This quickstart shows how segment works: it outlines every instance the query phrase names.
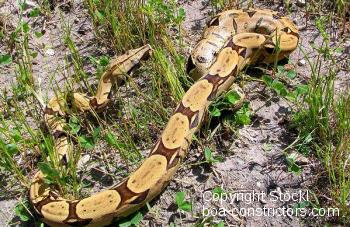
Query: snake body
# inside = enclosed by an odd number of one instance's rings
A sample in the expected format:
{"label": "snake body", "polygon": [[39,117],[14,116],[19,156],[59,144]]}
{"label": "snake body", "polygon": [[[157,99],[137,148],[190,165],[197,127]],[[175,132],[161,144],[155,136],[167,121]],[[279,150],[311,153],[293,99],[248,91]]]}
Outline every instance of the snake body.
{"label": "snake body", "polygon": [[[120,183],[109,189],[79,200],[72,200],[61,197],[57,191],[44,182],[44,174],[40,171],[35,174],[30,189],[30,201],[37,213],[43,218],[44,222],[51,226],[103,226],[111,223],[113,219],[129,215],[160,194],[175,173],[185,156],[193,135],[200,127],[209,106],[213,99],[231,87],[237,74],[246,66],[258,62],[270,63],[288,56],[297,46],[299,39],[298,30],[291,20],[274,11],[257,9],[247,9],[243,10],[229,10],[221,13],[214,17],[208,24],[201,39],[195,47],[188,62],[187,69],[188,73],[197,80],[184,95],[168,122],[163,132],[140,167]],[[103,110],[108,103],[112,85],[122,80],[125,74],[129,72],[151,53],[151,48],[148,44],[140,48],[131,50],[112,61],[109,68],[102,76],[99,82],[96,95],[91,97],[81,93],[74,93],[70,100],[62,96],[55,96],[48,103],[44,111],[45,122],[55,140],[55,149],[57,156],[64,160],[73,149],[64,129],[67,123],[63,118],[66,114],[65,110],[69,102],[75,106],[79,111]]]}

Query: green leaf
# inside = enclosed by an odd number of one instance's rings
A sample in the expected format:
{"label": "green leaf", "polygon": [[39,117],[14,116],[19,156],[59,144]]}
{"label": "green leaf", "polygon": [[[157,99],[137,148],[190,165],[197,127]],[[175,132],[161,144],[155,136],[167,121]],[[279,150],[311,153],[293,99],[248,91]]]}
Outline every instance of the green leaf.
{"label": "green leaf", "polygon": [[298,165],[294,163],[295,164],[293,164],[288,167],[288,171],[292,172],[298,175],[301,173],[301,167],[298,166]]}
{"label": "green leaf", "polygon": [[232,104],[236,104],[241,98],[241,96],[235,91],[231,91],[227,93],[226,96],[227,101],[231,103]]}
{"label": "green leaf", "polygon": [[59,172],[55,169],[51,167],[48,163],[40,162],[38,163],[38,167],[42,173],[52,179],[60,177],[59,176]]}
{"label": "green leaf", "polygon": [[185,10],[182,8],[181,7],[178,11],[178,15],[177,16],[174,20],[174,21],[177,25],[181,24],[184,20],[186,15]]}
{"label": "green leaf", "polygon": [[333,50],[337,53],[342,53],[344,50],[344,48],[342,47],[338,47]]}
{"label": "green leaf", "polygon": [[221,187],[217,186],[212,190],[213,195],[214,194],[216,194],[220,196],[221,198],[221,195],[227,194],[226,193]]}
{"label": "green leaf", "polygon": [[251,118],[250,120],[251,114],[249,110],[249,103],[247,102],[245,103],[244,103],[240,110],[237,111],[234,116],[235,123],[239,125],[249,125],[251,122]]}
{"label": "green leaf", "polygon": [[273,81],[273,79],[271,77],[267,75],[263,75],[262,78],[262,79],[267,85],[271,85]]}
{"label": "green leaf", "polygon": [[139,211],[138,214],[137,212],[133,218],[132,218],[130,222],[135,225],[141,224],[140,223],[143,218],[143,216]]}
{"label": "green leaf", "polygon": [[78,139],[78,141],[82,148],[83,147],[85,149],[93,149],[95,144],[94,143],[92,139],[84,135],[83,136],[79,136]]}
{"label": "green leaf", "polygon": [[69,123],[68,123],[71,133],[76,134],[80,131],[81,127],[80,122],[78,118],[74,116],[73,116],[69,119]]}
{"label": "green leaf", "polygon": [[132,226],[132,223],[129,221],[125,221],[127,222],[119,223],[119,227],[128,227]]}
{"label": "green leaf", "polygon": [[29,5],[27,3],[26,4],[24,0],[23,2],[21,1],[17,1],[20,3],[18,3],[20,7],[21,10],[24,11],[27,9],[28,9]]}
{"label": "green leaf", "polygon": [[30,29],[30,27],[28,23],[27,22],[23,22],[22,25],[22,29],[24,33],[28,33]]}
{"label": "green leaf", "polygon": [[7,144],[6,147],[6,149],[10,156],[12,156],[18,152],[19,150],[16,144]]}
{"label": "green leaf", "polygon": [[33,57],[31,58],[36,58],[38,56],[38,52],[32,52],[29,54]]}
{"label": "green leaf", "polygon": [[39,8],[35,8],[29,12],[29,17],[36,17],[40,15],[40,13],[41,13]]}
{"label": "green leaf", "polygon": [[95,14],[100,21],[103,21],[105,18],[105,13],[102,11],[97,10],[96,9]]}
{"label": "green leaf", "polygon": [[264,143],[263,145],[263,149],[266,153],[267,152],[272,150],[272,144],[268,143]]}
{"label": "green leaf", "polygon": [[300,84],[302,85],[298,85],[296,88],[296,91],[298,95],[300,95],[307,94],[308,90],[308,85]]}
{"label": "green leaf", "polygon": [[221,221],[217,224],[217,227],[224,227],[224,223],[225,222]]}
{"label": "green leaf", "polygon": [[15,207],[15,212],[16,216],[18,216],[19,217],[21,221],[27,222],[30,218],[30,214],[28,213],[28,209],[26,207],[24,203],[20,202],[21,203],[17,203]]}
{"label": "green leaf", "polygon": [[190,202],[186,201],[182,203],[179,207],[180,209],[187,212],[192,210],[192,204]]}
{"label": "green leaf", "polygon": [[284,66],[280,65],[278,65],[277,68],[278,73],[282,73],[286,71],[285,70]]}
{"label": "green leaf", "polygon": [[39,38],[43,36],[43,33],[41,32],[35,31],[34,34],[36,38]]}
{"label": "green leaf", "polygon": [[186,15],[184,8],[180,8],[178,11],[178,14],[179,16],[184,18]]}
{"label": "green leaf", "polygon": [[292,91],[294,92],[289,92],[286,97],[287,99],[293,102],[295,102],[296,101],[298,96],[296,91]]}
{"label": "green leaf", "polygon": [[11,131],[11,138],[14,139],[15,142],[18,142],[22,140],[22,137],[19,130],[17,129],[15,129]]}
{"label": "green leaf", "polygon": [[289,72],[288,70],[287,77],[289,77],[287,78],[294,79],[297,75],[296,71],[292,70],[290,70]]}
{"label": "green leaf", "polygon": [[11,55],[7,54],[3,55],[0,55],[0,65],[7,65],[12,63],[12,59]]}
{"label": "green leaf", "polygon": [[138,226],[143,218],[143,215],[139,212],[135,214],[131,219],[121,223],[119,223],[119,227],[123,227]]}
{"label": "green leaf", "polygon": [[312,135],[310,132],[305,138],[303,142],[305,144],[309,144],[313,139]]}
{"label": "green leaf", "polygon": [[92,134],[94,142],[96,143],[97,142],[100,135],[101,129],[102,128],[98,127],[94,129],[93,132],[93,136]]}
{"label": "green leaf", "polygon": [[204,151],[204,155],[207,162],[212,164],[218,162],[219,162],[219,160],[215,159],[212,154],[212,152],[210,148],[206,147]]}
{"label": "green leaf", "polygon": [[293,209],[302,208],[309,207],[311,205],[310,201],[309,201],[305,200],[307,201],[302,201],[298,203],[293,206]]}
{"label": "green leaf", "polygon": [[218,107],[212,107],[214,108],[210,108],[209,111],[210,115],[214,116],[212,117],[217,117],[221,116],[221,112],[220,109],[216,108]]}
{"label": "green leaf", "polygon": [[205,157],[205,158],[207,161],[211,161],[213,157],[212,154],[212,150],[211,152],[210,148],[206,147],[204,151]]}
{"label": "green leaf", "polygon": [[237,113],[236,116],[236,123],[240,125],[249,125],[251,122],[250,116],[248,114],[244,113],[243,114]]}
{"label": "green leaf", "polygon": [[274,80],[271,85],[271,86],[279,95],[283,96],[287,96],[288,92],[288,91],[284,84],[281,82],[277,80]]}
{"label": "green leaf", "polygon": [[118,149],[124,149],[128,146],[124,143],[119,142],[115,136],[112,132],[108,131],[105,135],[105,139],[109,145]]}
{"label": "green leaf", "polygon": [[110,146],[116,146],[117,144],[117,140],[113,133],[109,131],[108,131],[105,136],[105,139]]}
{"label": "green leaf", "polygon": [[191,211],[192,209],[192,204],[190,202],[186,201],[185,200],[185,193],[182,191],[178,192],[177,192],[175,197],[175,201],[179,209],[185,211]]}
{"label": "green leaf", "polygon": [[301,172],[301,167],[300,167],[295,163],[296,161],[296,154],[294,153],[291,154],[286,157],[286,159],[288,167],[288,171],[292,172],[296,174],[300,174]]}
{"label": "green leaf", "polygon": [[182,191],[178,192],[177,191],[175,198],[176,203],[179,207],[184,201],[185,197],[185,193]]}
{"label": "green leaf", "polygon": [[99,60],[99,64],[102,66],[107,66],[109,63],[109,58],[106,56],[102,56]]}

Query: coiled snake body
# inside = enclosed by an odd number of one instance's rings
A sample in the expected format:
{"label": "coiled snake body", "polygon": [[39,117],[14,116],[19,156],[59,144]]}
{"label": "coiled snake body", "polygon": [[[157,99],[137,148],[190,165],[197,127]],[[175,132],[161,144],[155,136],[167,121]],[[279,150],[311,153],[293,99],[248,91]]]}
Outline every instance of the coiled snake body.
{"label": "coiled snake body", "polygon": [[[288,56],[297,46],[299,39],[298,30],[291,20],[274,11],[257,9],[246,9],[244,10],[231,10],[220,13],[210,21],[201,39],[195,47],[188,62],[187,69],[190,75],[197,80],[187,91],[171,117],[164,130],[148,156],[140,167],[127,178],[117,185],[109,189],[80,200],[71,200],[61,197],[58,192],[44,182],[44,174],[40,171],[35,174],[30,189],[30,201],[36,211],[46,223],[52,226],[103,226],[111,223],[113,218],[127,216],[141,207],[160,193],[168,183],[184,158],[191,141],[193,135],[199,128],[206,112],[208,106],[214,98],[231,87],[237,74],[246,66],[258,62],[270,63]],[[113,83],[121,81],[124,75],[129,72],[144,59],[150,55],[152,49],[148,44],[140,48],[132,50],[114,60],[99,82],[96,96],[90,97],[80,93],[74,93],[72,101],[74,106],[80,111],[101,110],[107,105],[110,91]],[[62,116],[66,115],[65,110],[67,103],[63,96],[55,96],[50,100],[45,109],[44,114],[45,122],[55,139],[55,152],[63,160],[73,149],[64,130],[66,122]]]}

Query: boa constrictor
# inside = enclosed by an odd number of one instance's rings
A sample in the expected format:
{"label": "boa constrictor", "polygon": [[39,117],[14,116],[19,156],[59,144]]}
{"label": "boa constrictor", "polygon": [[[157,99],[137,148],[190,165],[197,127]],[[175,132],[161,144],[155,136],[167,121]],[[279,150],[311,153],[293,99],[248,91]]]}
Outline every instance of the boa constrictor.
{"label": "boa constrictor", "polygon": [[[258,62],[270,63],[288,56],[297,46],[299,40],[298,29],[291,20],[271,10],[251,9],[243,10],[230,10],[220,13],[210,21],[201,39],[195,47],[189,59],[187,66],[188,73],[198,80],[187,91],[171,117],[164,130],[148,156],[137,170],[119,184],[109,189],[79,200],[71,200],[63,198],[58,192],[44,182],[44,174],[39,171],[35,175],[30,188],[30,201],[37,213],[43,218],[44,222],[52,226],[103,226],[111,223],[113,219],[129,215],[159,194],[168,183],[184,158],[191,141],[193,135],[199,128],[209,105],[214,98],[231,87],[237,74],[246,66]],[[142,59],[146,59],[151,53],[151,48],[148,44],[140,48],[132,50],[114,60],[99,82],[96,94],[93,98],[80,93],[76,93],[68,100],[62,96],[55,96],[48,103],[44,111],[44,116],[46,124],[55,139],[55,150],[60,159],[65,159],[72,150],[67,134],[64,130],[66,123],[63,117],[69,102],[81,111],[102,110],[108,104],[112,83],[120,83],[126,73],[130,72]]]}

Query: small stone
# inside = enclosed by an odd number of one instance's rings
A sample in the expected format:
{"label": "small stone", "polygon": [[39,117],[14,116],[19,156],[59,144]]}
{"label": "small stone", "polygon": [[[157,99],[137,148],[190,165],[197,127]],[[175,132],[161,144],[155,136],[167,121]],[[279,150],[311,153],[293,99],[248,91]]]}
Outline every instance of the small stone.
{"label": "small stone", "polygon": [[31,7],[38,7],[37,3],[33,2],[35,1],[26,0],[25,3],[27,5]]}
{"label": "small stone", "polygon": [[296,5],[299,7],[304,7],[306,5],[306,1],[304,0],[297,0]]}
{"label": "small stone", "polygon": [[256,183],[257,187],[261,188],[262,186],[261,182],[257,181]]}
{"label": "small stone", "polygon": [[77,168],[79,169],[83,168],[83,167],[90,159],[91,158],[90,155],[86,154],[87,155],[83,155],[79,160],[77,164]]}
{"label": "small stone", "polygon": [[285,70],[288,71],[294,70],[294,66],[291,64],[285,64],[284,67]]}
{"label": "small stone", "polygon": [[304,59],[300,59],[302,60],[299,60],[297,64],[299,65],[297,66],[305,66],[306,64],[306,60]]}
{"label": "small stone", "polygon": [[46,55],[51,56],[55,55],[55,51],[54,50],[49,48],[49,50],[48,48],[45,52]]}

